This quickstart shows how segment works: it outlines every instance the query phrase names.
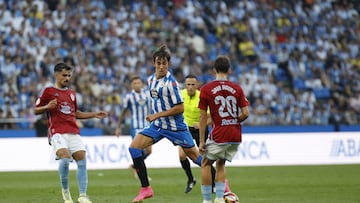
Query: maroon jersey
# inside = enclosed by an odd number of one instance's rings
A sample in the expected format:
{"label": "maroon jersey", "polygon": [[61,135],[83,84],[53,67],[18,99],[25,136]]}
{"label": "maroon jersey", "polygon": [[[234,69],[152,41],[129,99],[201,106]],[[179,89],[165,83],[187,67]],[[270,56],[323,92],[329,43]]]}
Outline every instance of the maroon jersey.
{"label": "maroon jersey", "polygon": [[250,105],[247,99],[244,95],[242,88],[238,85],[229,81],[225,80],[215,80],[205,85],[201,88],[200,95],[199,108],[206,111],[209,106],[210,112],[213,123],[213,128],[209,138],[217,143],[237,143],[241,142],[241,124],[238,120],[238,118],[241,114],[241,108]]}
{"label": "maroon jersey", "polygon": [[79,134],[80,130],[76,123],[76,114],[75,114],[77,110],[76,95],[75,91],[68,89],[60,89],[53,87],[46,87],[43,91],[39,97],[36,102],[36,107],[43,106],[47,104],[52,100],[56,98],[57,99],[57,103],[56,107],[47,111],[48,125],[48,135],[49,139],[52,135],[58,133],[62,134],[67,133]]}

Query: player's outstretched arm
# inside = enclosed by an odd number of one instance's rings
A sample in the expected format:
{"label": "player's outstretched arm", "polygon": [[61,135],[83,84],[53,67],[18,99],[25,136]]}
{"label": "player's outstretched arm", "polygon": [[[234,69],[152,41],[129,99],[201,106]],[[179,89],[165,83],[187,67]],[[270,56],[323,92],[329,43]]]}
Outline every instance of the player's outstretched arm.
{"label": "player's outstretched arm", "polygon": [[99,118],[99,119],[107,117],[108,113],[104,111],[92,112],[85,112],[77,111],[76,114],[76,118],[79,119],[97,118]]}
{"label": "player's outstretched arm", "polygon": [[96,112],[95,117],[96,118],[100,119],[105,118],[108,116],[107,112],[103,111],[98,111],[100,112]]}

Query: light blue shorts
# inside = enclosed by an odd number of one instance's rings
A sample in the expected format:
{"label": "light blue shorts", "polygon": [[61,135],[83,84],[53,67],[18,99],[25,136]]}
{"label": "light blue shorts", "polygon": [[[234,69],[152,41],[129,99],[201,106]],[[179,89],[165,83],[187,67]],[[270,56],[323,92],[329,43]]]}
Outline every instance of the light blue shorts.
{"label": "light blue shorts", "polygon": [[195,146],[192,136],[189,130],[188,129],[181,131],[176,131],[166,130],[158,127],[152,124],[150,124],[150,126],[144,128],[142,132],[139,133],[143,135],[149,137],[153,139],[155,143],[159,141],[165,137],[175,145],[178,145],[184,148],[191,148]]}

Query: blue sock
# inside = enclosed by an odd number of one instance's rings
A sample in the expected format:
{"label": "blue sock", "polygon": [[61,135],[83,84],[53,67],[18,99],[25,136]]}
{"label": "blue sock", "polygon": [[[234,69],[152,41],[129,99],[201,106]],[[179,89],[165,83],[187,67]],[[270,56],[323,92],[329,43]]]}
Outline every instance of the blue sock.
{"label": "blue sock", "polygon": [[86,159],[81,160],[77,161],[78,168],[77,171],[77,178],[78,182],[79,190],[80,195],[85,195],[87,191],[88,180],[86,164]]}
{"label": "blue sock", "polygon": [[146,187],[150,185],[149,182],[147,173],[147,169],[144,160],[145,157],[144,156],[145,152],[146,151],[135,148],[129,148],[129,151],[133,161],[133,166],[135,170],[136,170],[141,183],[142,187]]}
{"label": "blue sock", "polygon": [[192,162],[194,163],[201,167],[202,157],[202,155],[198,155],[200,156],[197,158],[198,159]]}
{"label": "blue sock", "polygon": [[135,159],[139,157],[144,156],[145,152],[144,154],[144,150],[142,150],[135,148],[129,148],[129,152],[133,160],[134,159]]}
{"label": "blue sock", "polygon": [[63,189],[68,189],[69,187],[69,166],[70,158],[63,158],[59,160],[59,166],[58,170],[60,178],[60,181]]}
{"label": "blue sock", "polygon": [[216,198],[218,198],[222,199],[225,191],[225,182],[217,182],[215,183],[216,193]]}
{"label": "blue sock", "polygon": [[209,201],[213,200],[212,199],[212,185],[201,185],[201,192],[204,200]]}

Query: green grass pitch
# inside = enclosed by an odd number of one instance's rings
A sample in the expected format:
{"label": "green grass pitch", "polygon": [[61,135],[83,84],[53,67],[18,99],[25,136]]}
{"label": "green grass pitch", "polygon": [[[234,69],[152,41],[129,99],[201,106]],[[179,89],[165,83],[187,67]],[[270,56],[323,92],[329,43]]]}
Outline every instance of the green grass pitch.
{"label": "green grass pitch", "polygon": [[[324,165],[322,166],[279,166],[257,167],[227,167],[227,173],[231,188],[240,198],[241,203],[360,203],[360,165]],[[62,203],[59,179],[56,171],[47,171],[45,172],[0,172],[0,203]],[[88,193],[94,203],[130,203],[137,193],[139,188],[139,184],[138,180],[133,179],[128,169],[121,169],[117,170],[89,170],[89,180]],[[172,168],[156,169],[152,168],[147,170],[152,179],[151,184],[155,193],[154,197],[143,202],[146,203],[202,203],[202,197],[200,191],[200,168],[193,168],[194,174],[198,182],[192,192],[188,194],[183,193],[186,181],[184,173],[181,168]],[[70,186],[73,199],[76,200],[78,195],[76,177],[76,171],[70,171]]]}

